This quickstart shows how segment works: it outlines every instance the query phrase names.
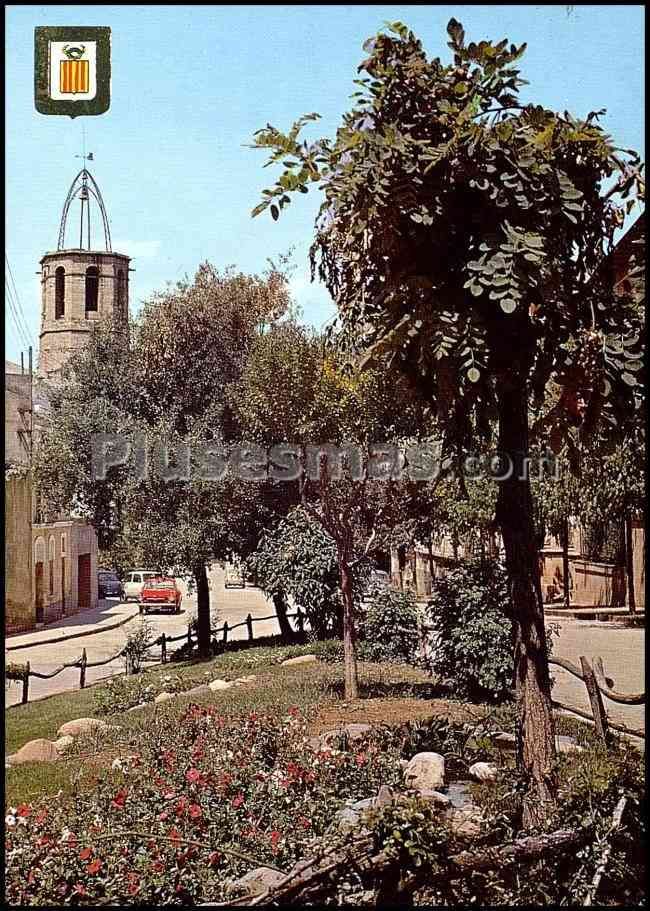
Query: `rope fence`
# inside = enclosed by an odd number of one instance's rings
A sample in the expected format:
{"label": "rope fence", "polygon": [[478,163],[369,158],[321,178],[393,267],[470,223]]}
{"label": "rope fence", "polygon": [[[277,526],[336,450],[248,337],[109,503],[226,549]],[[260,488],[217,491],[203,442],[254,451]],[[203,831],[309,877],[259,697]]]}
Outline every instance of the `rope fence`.
{"label": "rope fence", "polygon": [[[88,661],[85,647],[78,659],[63,664],[49,673],[40,672],[32,668],[29,661],[22,664],[9,662],[5,667],[5,679],[22,683],[21,705],[29,702],[29,678],[50,679],[70,668],[79,668],[79,689],[85,688],[87,669],[107,665],[121,658],[125,659],[126,675],[133,673],[133,661],[132,648],[127,644],[123,649],[105,659],[94,661]],[[140,661],[156,664],[166,664],[169,659],[168,646],[173,643],[182,641],[186,644],[189,655],[199,642],[192,624],[188,624],[187,632],[174,636],[163,633],[149,644],[144,655],[139,657]],[[230,626],[227,619],[221,627],[211,628],[211,637],[213,649],[216,653],[224,651],[235,640],[227,641],[234,631],[243,627],[247,628],[247,640],[236,641],[254,642],[254,623],[278,619],[276,614],[263,617],[254,617],[249,613],[243,621]],[[305,627],[306,615],[299,607],[295,612],[287,613],[287,619],[296,619],[296,633],[302,637]],[[150,655],[146,653],[160,645],[160,651]]]}

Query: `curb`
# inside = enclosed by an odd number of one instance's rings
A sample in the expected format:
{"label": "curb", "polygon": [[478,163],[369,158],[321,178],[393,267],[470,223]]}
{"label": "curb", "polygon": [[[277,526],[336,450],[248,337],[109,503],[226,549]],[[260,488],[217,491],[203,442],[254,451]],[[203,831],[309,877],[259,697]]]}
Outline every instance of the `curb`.
{"label": "curb", "polygon": [[107,624],[88,631],[82,631],[47,639],[43,639],[33,642],[10,646],[5,646],[5,651],[12,651],[27,648],[37,647],[46,644],[54,644],[76,638],[82,638],[120,627],[139,615],[139,609],[133,613],[113,623]]}

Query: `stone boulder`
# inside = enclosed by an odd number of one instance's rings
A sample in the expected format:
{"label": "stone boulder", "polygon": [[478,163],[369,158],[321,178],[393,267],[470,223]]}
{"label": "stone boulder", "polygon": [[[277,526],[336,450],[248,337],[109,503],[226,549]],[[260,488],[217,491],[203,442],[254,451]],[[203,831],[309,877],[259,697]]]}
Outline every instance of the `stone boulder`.
{"label": "stone boulder", "polygon": [[482,782],[492,782],[496,781],[498,774],[498,768],[495,763],[487,762],[478,762],[469,767],[469,774],[475,779]]}
{"label": "stone boulder", "polygon": [[371,733],[373,727],[369,724],[363,723],[349,723],[344,726],[343,730],[349,741],[354,741],[365,737]]}
{"label": "stone boulder", "polygon": [[457,809],[453,808],[445,811],[445,819],[449,827],[454,834],[462,837],[471,838],[475,838],[481,834],[483,818],[477,810],[467,809]]}
{"label": "stone boulder", "polygon": [[60,754],[54,742],[43,738],[38,738],[27,743],[11,756],[11,765],[13,766],[30,762],[53,762],[60,759]]}
{"label": "stone boulder", "polygon": [[74,743],[74,738],[70,735],[65,735],[55,741],[54,744],[56,748],[59,753],[63,753],[70,749]]}
{"label": "stone boulder", "polygon": [[582,752],[584,747],[579,746],[573,737],[562,735],[556,736],[556,748],[558,753],[563,753]]}
{"label": "stone boulder", "polygon": [[237,678],[233,681],[233,685],[241,685],[250,683],[257,679],[257,675],[251,674]]}
{"label": "stone boulder", "polygon": [[493,744],[500,750],[507,752],[515,752],[517,747],[516,736],[511,733],[501,732],[490,735]]}
{"label": "stone boulder", "polygon": [[170,700],[174,698],[174,694],[170,693],[166,691],[163,691],[157,695],[154,699],[154,703],[157,704],[163,703]]}
{"label": "stone boulder", "polygon": [[208,684],[209,689],[214,692],[231,688],[235,684],[231,681],[227,681],[222,679],[215,679]]}
{"label": "stone boulder", "polygon": [[250,871],[233,883],[234,887],[245,889],[249,895],[258,895],[275,886],[285,877],[285,874],[267,867],[260,867]]}
{"label": "stone boulder", "polygon": [[318,657],[312,654],[304,655],[286,659],[281,662],[279,666],[288,666],[308,664],[318,663],[319,661]]}
{"label": "stone boulder", "polygon": [[417,790],[425,790],[436,791],[445,785],[445,761],[443,756],[434,752],[421,752],[412,757],[404,771],[404,779],[407,787]]}
{"label": "stone boulder", "polygon": [[188,696],[200,696],[211,695],[212,691],[209,685],[205,684],[200,684],[184,692],[183,695]]}
{"label": "stone boulder", "polygon": [[112,726],[99,719],[93,718],[80,718],[65,723],[58,729],[57,736],[60,738],[67,735],[74,737],[95,733],[104,734],[111,730]]}
{"label": "stone boulder", "polygon": [[449,797],[439,791],[426,789],[421,789],[417,795],[420,799],[445,809],[450,808],[452,805]]}

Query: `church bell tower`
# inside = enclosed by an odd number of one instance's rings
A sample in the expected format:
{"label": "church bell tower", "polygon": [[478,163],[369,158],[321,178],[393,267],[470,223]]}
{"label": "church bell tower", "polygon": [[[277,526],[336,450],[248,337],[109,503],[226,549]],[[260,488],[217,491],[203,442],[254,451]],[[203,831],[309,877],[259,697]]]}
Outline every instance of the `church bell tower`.
{"label": "church bell tower", "polygon": [[[70,188],[63,209],[56,252],[46,253],[40,261],[41,269],[42,305],[38,371],[43,380],[57,381],[64,365],[85,346],[94,327],[100,323],[112,325],[116,331],[126,332],[128,328],[129,272],[130,257],[112,251],[109,224],[105,206],[98,185],[85,166],[76,176]],[[95,221],[103,227],[104,249],[93,248],[91,228],[91,201],[95,210]],[[76,200],[80,203],[80,218],[76,228],[67,221]],[[66,245],[66,227],[78,241],[78,246]]]}

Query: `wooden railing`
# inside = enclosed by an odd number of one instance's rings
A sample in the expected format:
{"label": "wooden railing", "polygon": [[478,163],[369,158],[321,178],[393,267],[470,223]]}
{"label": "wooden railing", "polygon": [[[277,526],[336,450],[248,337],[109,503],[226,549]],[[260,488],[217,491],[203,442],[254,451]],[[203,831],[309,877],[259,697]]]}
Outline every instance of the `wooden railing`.
{"label": "wooden railing", "polygon": [[644,705],[646,700],[646,692],[635,694],[622,694],[613,689],[613,681],[606,677],[601,657],[592,658],[593,666],[585,656],[580,656],[581,669],[567,659],[556,657],[549,658],[549,664],[559,667],[581,680],[585,685],[592,710],[591,714],[571,705],[552,700],[554,706],[577,715],[593,722],[598,735],[605,744],[609,741],[609,728],[624,734],[645,739],[645,730],[632,728],[620,723],[615,723],[609,719],[603,702],[602,696],[616,703],[627,705]]}
{"label": "wooden railing", "polygon": [[[5,666],[5,679],[22,683],[22,694],[21,703],[26,704],[29,700],[29,678],[48,679],[55,677],[66,669],[79,668],[79,689],[85,688],[87,669],[109,664],[121,658],[125,658],[125,668],[127,676],[134,670],[130,658],[131,650],[128,643],[123,649],[105,659],[89,662],[84,647],[79,658],[63,664],[49,673],[40,672],[32,668],[29,661],[23,664],[12,663]],[[254,623],[278,619],[276,614],[263,617],[254,617],[249,613],[245,620],[231,626],[226,619],[223,626],[211,629],[213,651],[217,653],[225,651],[230,643],[254,642]],[[160,654],[151,657],[145,653],[141,660],[164,664],[168,661],[168,644],[185,640],[190,655],[197,642],[196,634],[192,624],[188,624],[187,631],[175,636],[170,636],[164,632],[147,646],[147,651],[160,645]],[[296,632],[299,636],[303,636],[307,615],[298,607],[295,612],[286,614],[288,619],[295,619]],[[233,631],[245,626],[249,636],[244,640],[228,640]]]}

